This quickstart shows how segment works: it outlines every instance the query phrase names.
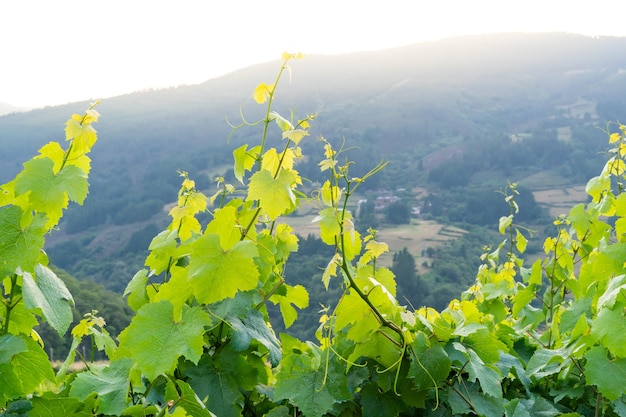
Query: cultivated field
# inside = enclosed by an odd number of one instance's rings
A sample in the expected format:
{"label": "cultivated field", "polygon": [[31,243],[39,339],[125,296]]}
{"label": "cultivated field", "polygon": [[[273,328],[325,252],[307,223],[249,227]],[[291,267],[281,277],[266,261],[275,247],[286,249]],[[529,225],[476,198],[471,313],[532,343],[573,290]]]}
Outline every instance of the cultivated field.
{"label": "cultivated field", "polygon": [[555,188],[536,191],[532,192],[536,201],[543,207],[548,208],[550,215],[555,217],[561,214],[567,214],[572,207],[580,203],[585,203],[588,199],[584,184],[565,188]]}

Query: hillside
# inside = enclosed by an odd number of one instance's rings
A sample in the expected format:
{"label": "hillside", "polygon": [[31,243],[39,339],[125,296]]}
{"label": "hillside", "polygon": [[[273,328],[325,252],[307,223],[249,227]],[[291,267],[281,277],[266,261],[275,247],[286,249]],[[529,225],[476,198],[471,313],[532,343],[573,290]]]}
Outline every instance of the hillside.
{"label": "hillside", "polygon": [[[599,168],[597,154],[604,148],[604,137],[597,127],[605,128],[608,121],[626,117],[626,103],[621,94],[626,86],[626,38],[594,38],[562,34],[503,34],[457,38],[382,51],[333,56],[310,56],[292,65],[291,82],[281,86],[277,100],[279,112],[286,114],[294,106],[297,116],[318,112],[312,133],[359,149],[352,152],[357,171],[370,169],[382,156],[393,163],[368,185],[368,190],[425,187],[431,195],[431,215],[442,221],[492,223],[498,218],[469,220],[464,213],[474,210],[471,201],[463,201],[463,188],[477,187],[491,194],[508,180],[521,182],[533,191],[577,185]],[[135,93],[105,100],[97,109],[103,115],[97,127],[101,140],[93,155],[92,188],[84,208],[72,207],[60,229],[48,242],[52,257],[75,276],[118,283],[110,287],[117,290],[132,276],[150,238],[162,226],[165,216],[163,207],[174,199],[180,182],[177,170],[188,171],[202,188],[210,189],[212,176],[226,174],[232,150],[241,143],[255,141],[244,128],[236,132],[230,142],[226,141],[231,129],[224,118],[239,124],[239,109],[251,121],[261,116],[250,97],[258,82],[273,82],[278,61],[253,66],[198,85]],[[43,143],[63,136],[63,122],[72,112],[83,112],[87,102],[0,116],[0,183],[10,180]],[[321,146],[312,139],[304,145],[312,160],[300,166],[302,174],[314,180],[318,174],[315,159],[322,156]]]}

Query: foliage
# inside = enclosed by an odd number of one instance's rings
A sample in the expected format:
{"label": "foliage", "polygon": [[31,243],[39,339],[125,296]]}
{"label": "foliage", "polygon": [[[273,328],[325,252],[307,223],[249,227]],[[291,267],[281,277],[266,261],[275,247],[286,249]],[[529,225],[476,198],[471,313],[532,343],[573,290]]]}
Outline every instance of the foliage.
{"label": "foliage", "polygon": [[[410,415],[549,416],[626,415],[626,352],[624,336],[626,225],[626,126],[619,124],[615,133],[606,128],[611,146],[604,170],[586,184],[591,201],[556,219],[556,234],[544,240],[544,256],[527,265],[524,261],[530,231],[516,223],[519,208],[517,184],[510,184],[501,194],[510,211],[497,222],[504,241],[483,253],[474,284],[440,311],[425,306],[413,311],[398,301],[394,273],[376,262],[388,249],[372,229],[361,235],[347,206],[357,189],[387,165],[382,161],[360,176],[352,176],[344,147],[335,147],[321,137],[325,155],[318,165],[327,178],[310,197],[299,191],[303,181],[294,163],[302,156],[299,143],[307,138],[314,115],[284,117],[272,109],[278,83],[295,55],[285,53],[276,81],[258,85],[252,97],[265,107],[265,115],[255,123],[243,118],[234,131],[257,125],[262,131],[258,145],[242,145],[233,152],[235,185],[218,178],[216,194],[206,197],[187,173],[181,172],[182,184],[167,227],[151,240],[144,268],[136,273],[124,290],[135,315],[116,340],[107,332],[104,319],[91,312],[72,328],[72,350],[56,374],[32,328],[42,319],[61,335],[71,326],[73,298],[64,284],[48,266],[42,249],[47,231],[56,226],[70,200],[81,204],[87,195],[90,150],[97,138],[92,125],[99,117],[92,107],[66,124],[67,150],[54,141],[43,147],[14,180],[2,186],[0,197],[0,275],[2,279],[2,304],[0,311],[0,415],[237,416],[379,416]],[[287,219],[305,200],[319,206],[320,237],[332,253],[320,276],[324,287],[339,294],[323,308],[315,341],[301,341],[287,333],[309,301],[306,287],[286,282],[285,269],[299,241]],[[81,340],[92,340],[92,358],[82,357],[86,369],[67,375]],[[276,337],[267,308],[276,305],[286,331]],[[93,363],[95,351],[102,351],[110,360],[104,364]],[[208,212],[211,218],[204,227],[197,217]],[[276,128],[280,139],[276,148],[270,142]]]}

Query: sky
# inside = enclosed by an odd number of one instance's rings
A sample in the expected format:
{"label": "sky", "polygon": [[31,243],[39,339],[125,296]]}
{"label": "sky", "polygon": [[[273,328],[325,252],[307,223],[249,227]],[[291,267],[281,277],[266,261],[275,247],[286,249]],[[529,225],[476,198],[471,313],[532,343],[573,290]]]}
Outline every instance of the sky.
{"label": "sky", "polygon": [[308,54],[338,54],[385,49],[464,35],[510,32],[565,32],[596,36],[626,36],[621,0],[379,0],[203,0],[8,0],[0,2],[0,102],[23,108],[33,108],[109,97],[143,90],[201,83],[247,66],[278,59],[284,51]]}

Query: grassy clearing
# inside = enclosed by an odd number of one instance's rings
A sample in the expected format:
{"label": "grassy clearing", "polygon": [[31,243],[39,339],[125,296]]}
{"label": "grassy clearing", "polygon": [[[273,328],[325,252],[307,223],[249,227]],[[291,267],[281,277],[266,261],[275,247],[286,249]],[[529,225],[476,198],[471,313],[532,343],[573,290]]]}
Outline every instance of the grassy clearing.
{"label": "grassy clearing", "polygon": [[567,214],[571,208],[577,204],[586,202],[588,198],[584,185],[579,185],[565,188],[556,188],[541,190],[533,192],[534,198],[541,206],[546,207],[549,211],[550,215],[555,217],[561,214]]}

